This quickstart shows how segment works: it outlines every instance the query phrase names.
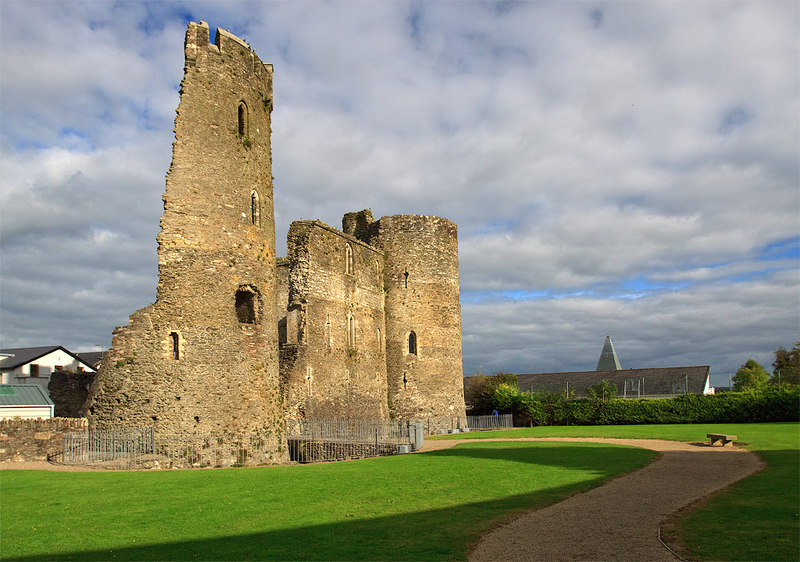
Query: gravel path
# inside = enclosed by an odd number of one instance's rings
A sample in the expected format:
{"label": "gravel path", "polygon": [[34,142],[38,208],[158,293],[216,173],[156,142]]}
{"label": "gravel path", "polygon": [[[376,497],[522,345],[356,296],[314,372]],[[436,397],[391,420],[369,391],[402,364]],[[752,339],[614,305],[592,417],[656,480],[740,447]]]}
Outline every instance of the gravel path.
{"label": "gravel path", "polygon": [[[494,560],[615,560],[650,561],[673,560],[678,558],[660,540],[660,526],[667,517],[684,507],[763,468],[764,464],[756,454],[734,447],[712,447],[708,444],[642,439],[612,439],[563,438],[544,441],[598,442],[635,446],[658,451],[661,456],[644,468],[614,479],[593,490],[575,495],[557,504],[528,513],[484,535],[473,547],[469,556],[470,561]],[[422,452],[439,449],[474,440],[427,440]]]}

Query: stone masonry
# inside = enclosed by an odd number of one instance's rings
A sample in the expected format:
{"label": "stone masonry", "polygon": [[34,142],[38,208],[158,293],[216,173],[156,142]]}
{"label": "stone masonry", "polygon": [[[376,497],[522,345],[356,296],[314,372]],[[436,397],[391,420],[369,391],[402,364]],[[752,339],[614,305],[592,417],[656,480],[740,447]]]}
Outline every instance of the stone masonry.
{"label": "stone masonry", "polygon": [[375,221],[369,209],[345,215],[341,232],[319,221],[299,221],[292,224],[288,236],[288,258],[279,264],[280,301],[289,303],[284,317],[280,318],[281,370],[287,417],[338,417],[383,419],[388,416],[427,424],[431,428],[448,428],[464,422],[457,233],[456,224],[438,217],[411,215],[390,216]]}
{"label": "stone masonry", "polygon": [[442,428],[464,418],[461,355],[457,230],[453,222],[432,216],[400,215],[374,220],[369,210],[344,215],[342,232],[319,221],[297,221],[290,226],[287,257],[276,261],[271,156],[272,66],[261,62],[245,42],[219,28],[212,44],[207,23],[190,23],[186,32],[184,77],[176,120],[172,163],[167,176],[161,230],[158,236],[159,278],[155,303],[131,314],[128,325],[117,328],[83,409],[91,427],[152,426],[159,432],[239,434],[257,432],[271,439],[274,463],[286,461],[285,418],[440,419]]}

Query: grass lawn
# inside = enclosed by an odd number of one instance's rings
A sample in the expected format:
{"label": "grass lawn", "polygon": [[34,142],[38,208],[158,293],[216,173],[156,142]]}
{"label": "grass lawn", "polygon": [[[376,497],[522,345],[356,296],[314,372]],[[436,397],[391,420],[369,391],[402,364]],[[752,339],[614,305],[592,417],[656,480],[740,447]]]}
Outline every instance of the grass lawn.
{"label": "grass lawn", "polygon": [[271,559],[346,560],[365,559],[413,559],[436,560],[464,559],[469,544],[499,521],[522,510],[554,503],[569,495],[597,485],[609,477],[643,466],[656,456],[652,451],[599,444],[475,442],[448,450],[332,464],[215,470],[81,473],[33,471],[0,471],[0,554],[5,559],[100,560]]}
{"label": "grass lawn", "polygon": [[692,511],[675,523],[672,530],[690,551],[693,558],[707,560],[800,560],[800,423],[771,423],[766,424],[728,424],[536,427],[509,431],[460,434],[440,438],[487,438],[499,436],[532,437],[594,437],[657,438],[693,442],[706,441],[706,433],[722,433],[735,434],[740,441],[748,443],[746,448],[759,454],[768,465],[766,469],[738,483]]}

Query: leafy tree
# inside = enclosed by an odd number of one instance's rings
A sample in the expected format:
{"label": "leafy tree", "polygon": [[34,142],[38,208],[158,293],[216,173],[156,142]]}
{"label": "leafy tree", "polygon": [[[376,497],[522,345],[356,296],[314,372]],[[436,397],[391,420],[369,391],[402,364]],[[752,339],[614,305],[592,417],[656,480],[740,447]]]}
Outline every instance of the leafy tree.
{"label": "leafy tree", "polygon": [[470,394],[473,412],[477,414],[489,414],[495,409],[494,402],[494,398],[495,390],[501,385],[508,385],[517,389],[518,383],[518,379],[516,375],[508,373],[498,373],[493,376],[488,376],[480,374],[472,377],[465,392]]}
{"label": "leafy tree", "polygon": [[796,385],[800,384],[800,341],[799,341],[788,351],[782,346],[778,348],[775,353],[776,359],[772,364],[773,370],[773,374],[769,381],[772,384],[780,383],[782,385],[787,384]]}
{"label": "leafy tree", "polygon": [[507,383],[499,383],[496,388],[493,395],[493,404],[495,409],[500,413],[513,413],[520,392],[516,385]]}
{"label": "leafy tree", "polygon": [[587,396],[592,400],[605,402],[617,396],[617,387],[615,384],[611,384],[608,380],[603,379],[601,382],[587,388]]}
{"label": "leafy tree", "polygon": [[738,369],[732,380],[733,384],[733,391],[758,390],[766,386],[769,376],[765,369],[759,363],[752,359],[750,359]]}

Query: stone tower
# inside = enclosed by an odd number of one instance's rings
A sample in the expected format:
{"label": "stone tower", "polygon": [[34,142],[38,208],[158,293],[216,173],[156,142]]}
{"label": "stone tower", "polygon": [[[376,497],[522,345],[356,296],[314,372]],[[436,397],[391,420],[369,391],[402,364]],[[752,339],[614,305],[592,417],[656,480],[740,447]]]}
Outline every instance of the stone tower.
{"label": "stone tower", "polygon": [[459,279],[457,228],[453,222],[439,217],[418,215],[397,215],[382,218],[373,226],[374,242],[384,253],[386,351],[388,394],[394,412],[399,418],[409,420],[442,419],[450,417],[465,421],[461,340],[460,291]]}
{"label": "stone tower", "polygon": [[285,424],[280,400],[276,303],[275,244],[271,155],[272,65],[263,63],[244,41],[218,28],[214,44],[209,42],[209,26],[203,22],[189,24],[185,41],[185,65],[176,120],[172,162],[166,182],[161,230],[158,236],[159,280],[155,304],[135,312],[126,327],[117,328],[86,406],[92,424],[98,428],[117,424],[154,426],[156,430],[201,433],[231,433],[261,431],[273,436],[276,463],[285,448]]}

